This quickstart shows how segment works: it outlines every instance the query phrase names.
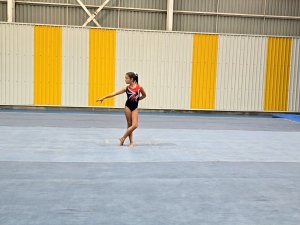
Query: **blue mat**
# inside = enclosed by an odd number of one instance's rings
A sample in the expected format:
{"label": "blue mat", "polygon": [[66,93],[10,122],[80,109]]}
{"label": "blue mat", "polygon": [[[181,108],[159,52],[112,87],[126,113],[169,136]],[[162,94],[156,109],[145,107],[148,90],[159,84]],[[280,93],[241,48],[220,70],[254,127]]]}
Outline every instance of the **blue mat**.
{"label": "blue mat", "polygon": [[300,122],[300,116],[295,114],[273,114],[272,117],[275,118],[283,118],[298,122]]}

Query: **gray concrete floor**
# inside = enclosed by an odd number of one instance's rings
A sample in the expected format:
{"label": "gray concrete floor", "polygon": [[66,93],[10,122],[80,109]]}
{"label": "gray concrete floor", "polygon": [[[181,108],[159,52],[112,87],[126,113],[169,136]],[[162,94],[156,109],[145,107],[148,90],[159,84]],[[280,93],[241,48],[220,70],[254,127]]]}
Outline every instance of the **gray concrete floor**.
{"label": "gray concrete floor", "polygon": [[125,224],[154,225],[178,224],[197,225],[201,224],[250,225],[300,225],[300,123],[272,117],[187,114],[157,113],[140,113],[138,130],[133,134],[137,146],[131,150],[125,146],[118,146],[117,138],[124,133],[126,125],[123,113],[104,113],[10,110],[0,110],[0,225],[29,225],[38,224],[49,225],[68,224],[73,225],[102,224],[121,225]]}

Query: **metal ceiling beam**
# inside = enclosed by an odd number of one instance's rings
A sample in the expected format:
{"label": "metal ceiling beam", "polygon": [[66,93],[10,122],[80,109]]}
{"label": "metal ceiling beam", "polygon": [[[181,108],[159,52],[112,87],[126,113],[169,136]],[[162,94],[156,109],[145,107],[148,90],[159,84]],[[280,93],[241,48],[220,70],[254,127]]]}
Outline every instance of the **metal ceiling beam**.
{"label": "metal ceiling beam", "polygon": [[[86,7],[81,1],[82,0],[77,0],[77,1],[84,10],[89,16],[90,17],[92,15],[88,9]],[[93,19],[93,21],[98,27],[102,27],[100,25],[96,20],[97,19]]]}
{"label": "metal ceiling beam", "polygon": [[15,0],[7,0],[7,22],[11,23],[14,22],[15,22]]}
{"label": "metal ceiling beam", "polygon": [[110,0],[106,0],[95,12],[91,15],[83,25],[84,28],[87,24],[89,24],[93,19],[94,21],[94,19],[96,16],[104,7]]}
{"label": "metal ceiling beam", "polygon": [[173,27],[173,15],[174,13],[173,8],[174,4],[174,0],[168,0],[167,5],[167,15],[166,30],[168,31],[172,31]]}

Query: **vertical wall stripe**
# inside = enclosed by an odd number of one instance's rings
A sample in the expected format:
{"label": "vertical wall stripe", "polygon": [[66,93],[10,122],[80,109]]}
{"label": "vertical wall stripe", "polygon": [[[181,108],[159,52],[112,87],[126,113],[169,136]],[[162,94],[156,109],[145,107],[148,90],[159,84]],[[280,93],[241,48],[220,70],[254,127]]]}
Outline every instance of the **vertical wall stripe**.
{"label": "vertical wall stripe", "polygon": [[62,63],[62,28],[60,27],[35,26],[34,29],[34,104],[39,105],[61,105],[61,85]]}
{"label": "vertical wall stripe", "polygon": [[216,109],[220,110],[243,111],[263,111],[263,106],[264,82],[266,55],[266,37],[253,37],[235,36],[219,35],[219,42],[218,58],[217,79]]}
{"label": "vertical wall stripe", "polygon": [[33,53],[34,49],[33,40],[33,27],[31,26],[10,24],[1,24],[0,27],[0,93],[0,105],[33,105]]}
{"label": "vertical wall stripe", "polygon": [[292,50],[291,58],[290,71],[290,75],[289,94],[289,104],[288,109],[289,111],[300,112],[300,40],[299,38],[295,38],[293,39]]}
{"label": "vertical wall stripe", "polygon": [[278,38],[270,37],[268,40],[267,58],[266,69],[265,90],[264,103],[264,110],[269,111],[286,111],[288,104],[288,97],[289,75],[290,67],[291,45],[291,38]]}
{"label": "vertical wall stripe", "polygon": [[191,96],[191,100],[190,105],[191,109],[215,109],[216,80],[217,59],[218,41],[218,35],[202,35],[194,34],[193,51],[192,75]]}
{"label": "vertical wall stripe", "polygon": [[[189,109],[190,97],[191,70],[192,56],[192,34],[187,34],[156,32],[134,31],[117,31],[117,57],[116,90],[125,86],[124,77],[125,73],[129,71],[134,71],[139,73],[139,82],[144,88],[148,97],[139,103],[139,108],[156,109]],[[116,107],[124,108],[126,95],[116,96]]]}
{"label": "vertical wall stripe", "polygon": [[89,52],[89,29],[73,28],[63,28],[63,47],[62,52],[63,56],[62,89],[62,105],[67,106],[88,106],[88,74]]}
{"label": "vertical wall stripe", "polygon": [[90,29],[90,47],[89,76],[89,106],[114,106],[114,98],[106,99],[102,104],[96,103],[96,99],[104,96],[114,91],[115,83],[115,75],[116,41],[116,30],[108,30]]}

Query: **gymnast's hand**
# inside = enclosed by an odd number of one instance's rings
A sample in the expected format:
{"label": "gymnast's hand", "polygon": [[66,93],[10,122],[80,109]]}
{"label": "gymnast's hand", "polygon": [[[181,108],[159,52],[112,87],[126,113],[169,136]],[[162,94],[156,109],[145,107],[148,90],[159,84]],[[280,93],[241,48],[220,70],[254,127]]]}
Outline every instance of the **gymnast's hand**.
{"label": "gymnast's hand", "polygon": [[98,102],[102,103],[104,99],[103,98],[99,98],[95,101]]}

